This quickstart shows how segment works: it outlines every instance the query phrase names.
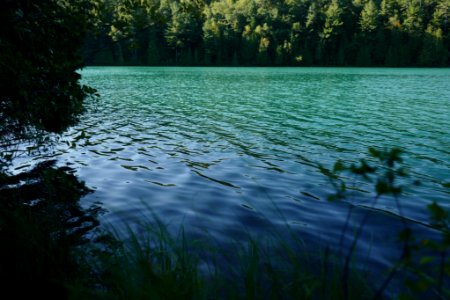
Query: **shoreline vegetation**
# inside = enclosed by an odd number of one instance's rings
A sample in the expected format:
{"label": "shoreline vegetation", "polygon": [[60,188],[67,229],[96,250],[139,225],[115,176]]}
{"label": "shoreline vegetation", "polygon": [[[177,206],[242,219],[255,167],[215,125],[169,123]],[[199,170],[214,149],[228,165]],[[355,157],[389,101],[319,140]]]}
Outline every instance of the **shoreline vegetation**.
{"label": "shoreline vegetation", "polygon": [[[0,284],[2,294],[19,298],[27,296],[63,299],[293,299],[378,299],[396,297],[402,299],[449,298],[450,256],[450,213],[437,203],[429,204],[430,226],[441,236],[436,239],[416,238],[406,222],[399,236],[400,257],[379,280],[373,280],[355,261],[356,246],[365,226],[370,209],[356,228],[343,227],[343,235],[354,231],[352,244],[339,255],[327,247],[311,255],[298,238],[292,244],[277,236],[266,240],[249,236],[247,241],[235,244],[234,251],[226,251],[212,241],[190,240],[182,228],[174,237],[155,215],[143,237],[130,231],[130,239],[121,242],[113,231],[100,228],[97,218],[101,207],[81,208],[78,199],[91,191],[73,175],[73,170],[50,161],[39,164],[32,170],[13,175],[7,169],[17,156],[51,146],[51,139],[75,123],[84,109],[84,98],[97,95],[94,89],[80,84],[80,76],[76,71],[83,66],[83,59],[121,64],[189,64],[193,63],[278,65],[291,64],[419,66],[448,66],[449,32],[447,23],[449,0],[405,1],[396,0],[370,1],[317,1],[223,0],[219,1],[57,0],[0,1],[0,117]],[[345,201],[348,187],[339,174],[347,173],[373,183],[373,202],[383,195],[391,196],[401,215],[401,187],[397,180],[407,175],[400,166],[401,154],[398,150],[386,151],[371,149],[371,159],[350,166],[338,161],[332,170],[320,168],[336,191],[329,201]],[[395,278],[402,279],[399,292],[392,295],[387,292]],[[27,147],[23,153],[18,149],[25,143]],[[96,51],[109,48],[108,53]]]}
{"label": "shoreline vegetation", "polygon": [[153,1],[123,0],[95,1],[90,13],[93,25],[89,31],[82,53],[88,65],[149,66],[313,66],[450,67],[450,25],[448,19],[450,12],[450,4],[448,0],[411,1],[407,0],[350,0],[287,0],[283,1],[261,0],[157,0]]}

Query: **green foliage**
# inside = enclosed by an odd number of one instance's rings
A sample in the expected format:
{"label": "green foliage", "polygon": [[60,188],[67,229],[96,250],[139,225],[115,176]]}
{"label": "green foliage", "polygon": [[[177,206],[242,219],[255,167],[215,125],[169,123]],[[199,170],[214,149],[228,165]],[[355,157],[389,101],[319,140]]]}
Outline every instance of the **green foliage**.
{"label": "green foliage", "polygon": [[[368,210],[355,232],[353,242],[350,246],[343,265],[340,257],[334,257],[327,248],[319,255],[306,253],[298,240],[287,242],[280,236],[260,237],[256,240],[249,235],[247,242],[238,242],[233,246],[227,246],[227,250],[222,249],[207,237],[203,240],[187,240],[182,229],[177,238],[173,239],[163,223],[157,220],[156,225],[146,227],[144,236],[138,236],[130,230],[131,239],[113,256],[107,256],[100,269],[105,270],[106,277],[100,277],[101,285],[105,287],[96,294],[98,299],[145,299],[149,297],[157,299],[185,298],[190,299],[383,299],[385,291],[394,277],[400,273],[405,277],[403,292],[398,299],[421,299],[433,293],[440,299],[446,299],[450,294],[448,287],[448,276],[450,272],[450,261],[448,254],[450,243],[449,225],[450,213],[437,203],[433,203],[428,206],[430,213],[430,226],[442,232],[442,240],[417,240],[412,229],[407,226],[397,236],[403,250],[399,259],[379,282],[368,283],[361,272],[354,269],[351,263],[356,244],[363,231],[368,216],[372,210]],[[373,184],[374,204],[382,196],[393,196],[397,204],[403,187],[396,182],[407,175],[402,166],[402,151],[398,149],[382,150],[369,148],[371,158],[355,164],[346,164],[338,160],[331,171],[321,166],[321,171],[330,178],[337,191],[333,200],[348,200],[347,183],[341,179],[341,174],[350,174]],[[197,269],[199,265],[207,265],[206,271]],[[347,224],[341,235],[346,234]]]}
{"label": "green foliage", "polygon": [[[95,279],[95,284],[88,288],[73,288],[72,293],[80,298],[99,299],[282,299],[344,299],[340,284],[338,259],[327,250],[308,253],[298,238],[292,244],[285,241],[281,235],[255,239],[249,235],[246,240],[220,246],[212,237],[206,237],[196,240],[187,239],[182,226],[176,236],[169,233],[165,224],[157,219],[146,225],[140,224],[139,235],[130,229],[128,233],[129,238],[120,244],[112,244],[108,251],[102,253],[96,252],[87,263],[94,265],[94,269],[100,271]],[[353,268],[349,278],[352,288],[348,299],[371,299],[374,293],[360,272]]]}
{"label": "green foliage", "polygon": [[[200,14],[200,9],[195,1],[184,1],[179,4],[176,2],[170,4],[172,18],[168,21],[166,30],[165,31],[165,38],[169,46],[175,50],[175,63],[182,62],[183,65],[193,65],[192,48],[197,47],[201,38],[199,33],[201,29]],[[179,58],[181,55],[181,60]]]}
{"label": "green foliage", "polygon": [[[114,54],[114,64],[163,64],[240,65],[345,65],[368,66],[449,66],[449,27],[447,23],[450,12],[449,0],[423,1],[384,0],[380,1],[343,1],[339,0],[317,1],[310,0],[306,1],[287,0],[281,1],[239,0],[184,0],[180,1],[168,0],[139,1],[135,0],[111,0],[96,6],[94,22],[97,28],[86,45],[86,59],[92,64],[102,64],[101,60],[93,54],[107,49]],[[121,47],[104,47],[116,42]],[[149,35],[148,32],[158,32],[157,36]]]}
{"label": "green foliage", "polygon": [[378,23],[379,13],[376,5],[374,1],[370,0],[365,4],[363,9],[361,13],[360,20],[361,31],[365,33],[370,33],[375,32],[379,25]]}
{"label": "green foliage", "polygon": [[[365,275],[351,264],[356,243],[365,225],[366,216],[357,229],[342,266],[342,256],[336,256],[328,250],[308,252],[300,238],[287,225],[286,229],[292,238],[287,242],[285,234],[273,233],[256,239],[249,235],[246,240],[229,244],[224,247],[208,236],[197,240],[187,238],[182,227],[177,235],[173,236],[156,216],[146,225],[140,225],[138,234],[130,229],[126,241],[118,243],[119,235],[100,235],[97,240],[100,244],[84,244],[82,248],[73,247],[83,242],[83,234],[97,225],[95,210],[82,212],[78,204],[78,198],[90,191],[64,168],[55,169],[50,162],[40,165],[32,171],[14,176],[2,175],[0,184],[6,188],[0,189],[0,235],[1,247],[0,272],[2,283],[12,287],[20,283],[33,288],[34,295],[46,294],[65,299],[294,299],[381,299],[392,278],[400,272],[407,273],[405,284],[406,292],[398,299],[421,299],[432,293],[443,299],[450,295],[447,287],[450,270],[449,250],[450,246],[450,213],[437,203],[429,204],[430,225],[443,234],[440,240],[418,240],[409,226],[399,233],[399,243],[403,245],[403,251],[398,263],[394,264],[378,290],[379,282],[367,282]],[[371,158],[350,165],[338,160],[332,170],[321,168],[338,190],[335,200],[347,200],[348,185],[339,175],[347,173],[374,184],[374,201],[382,195],[400,196],[401,187],[397,182],[397,177],[405,177],[405,172],[400,165],[402,158],[400,149],[384,150],[370,149]],[[82,226],[90,221],[91,226]]]}
{"label": "green foliage", "polygon": [[108,288],[104,293],[103,297],[110,299],[195,299],[201,296],[202,289],[195,256],[187,252],[187,242],[182,231],[179,239],[175,240],[168,233],[165,227],[160,224],[147,228],[149,234],[139,237],[130,230],[130,240],[113,250],[113,255],[106,256],[97,261],[103,273],[100,282]]}
{"label": "green foliage", "polygon": [[[400,295],[400,299],[420,299],[434,293],[439,299],[447,299],[450,295],[450,291],[447,287],[449,283],[448,279],[450,274],[450,259],[448,255],[450,248],[450,212],[438,203],[434,202],[427,207],[430,214],[429,221],[429,226],[439,231],[441,235],[440,239],[436,240],[425,239],[417,241],[414,233],[403,219],[404,228],[398,235],[399,243],[403,244],[403,250],[398,262],[394,265],[375,295],[375,299],[381,295],[396,274],[400,272],[406,273],[405,286],[408,291]],[[393,197],[399,216],[403,218],[399,198],[404,187],[397,183],[401,177],[407,177],[406,171],[400,164],[402,160],[402,151],[396,148],[389,150],[378,150],[374,148],[369,148],[370,156],[378,161],[378,165],[363,159],[359,164],[344,165],[341,161],[336,162],[331,171],[322,167],[322,172],[329,177],[337,192],[330,196],[329,200],[349,200],[347,185],[339,175],[343,173],[350,174],[365,181],[374,183],[372,208],[383,195]],[[357,229],[355,237],[347,255],[342,279],[344,290],[348,290],[347,275],[349,268],[349,262],[361,233],[372,210],[368,210]],[[347,224],[351,214],[351,209],[347,219]]]}
{"label": "green foliage", "polygon": [[92,89],[79,84],[80,75],[76,72],[82,65],[80,49],[83,43],[87,26],[86,18],[89,1],[85,0],[66,1],[62,0],[22,1],[8,1],[1,1],[0,8],[0,18],[2,25],[0,29],[0,126],[1,136],[11,138],[11,134],[16,136],[24,133],[31,128],[55,132],[60,132],[76,121],[77,117],[83,110],[83,100],[86,95],[94,93]]}
{"label": "green foliage", "polygon": [[340,31],[342,27],[343,23],[342,18],[343,11],[339,4],[338,0],[333,0],[330,4],[325,12],[325,24],[323,30],[323,40],[327,40],[333,37],[333,36],[337,36],[341,33]]}
{"label": "green foliage", "polygon": [[449,50],[445,48],[443,37],[443,33],[440,28],[436,29],[431,25],[429,25],[424,35],[423,40],[423,45],[420,53],[418,59],[419,64],[423,66],[439,66],[443,64],[443,62],[447,60],[449,56]]}
{"label": "green foliage", "polygon": [[5,173],[5,167],[17,154],[16,144],[20,144],[25,139],[28,144],[27,151],[33,151],[49,143],[48,132],[59,133],[76,122],[78,116],[83,110],[83,101],[86,96],[93,94],[94,90],[79,83],[80,76],[76,71],[82,67],[81,50],[88,24],[87,17],[91,6],[89,0],[60,0],[18,1],[6,0],[0,2],[0,98],[0,278],[3,294],[22,298],[46,296],[61,299],[67,298],[67,282],[76,282],[80,277],[78,262],[72,252],[75,246],[83,242],[82,234],[99,224],[91,213],[82,211],[78,204],[79,198],[89,190],[64,168],[57,169],[52,167],[53,162],[42,163],[32,170],[14,176]]}
{"label": "green foliage", "polygon": [[432,225],[442,230],[449,230],[450,212],[448,211],[447,211],[435,202],[431,203],[433,204],[428,205],[428,207],[431,217],[430,217],[432,221]]}

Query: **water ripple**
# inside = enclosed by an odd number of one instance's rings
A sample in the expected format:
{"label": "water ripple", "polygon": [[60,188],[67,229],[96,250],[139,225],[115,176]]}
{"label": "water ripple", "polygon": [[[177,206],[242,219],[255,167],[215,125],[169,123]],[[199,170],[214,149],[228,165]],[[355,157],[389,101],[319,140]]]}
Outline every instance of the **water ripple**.
{"label": "water ripple", "polygon": [[[149,208],[167,222],[180,223],[207,230],[218,239],[237,236],[248,229],[261,233],[270,224],[291,224],[307,239],[338,245],[348,206],[325,201],[332,188],[318,168],[318,164],[329,167],[338,159],[353,163],[364,157],[368,147],[400,147],[406,150],[405,161],[410,174],[424,182],[420,187],[408,189],[403,204],[405,216],[420,223],[427,220],[426,204],[435,199],[449,203],[449,192],[442,186],[442,182],[450,182],[450,92],[450,70],[412,69],[375,69],[279,68],[87,68],[82,74],[84,81],[98,90],[102,96],[82,119],[79,125],[67,132],[67,138],[55,150],[61,162],[73,163],[79,175],[88,185],[96,187],[96,192],[86,197],[85,201],[101,201],[109,213],[103,217],[112,222],[132,222],[142,220]],[[386,252],[386,227],[400,224],[391,215],[377,214],[369,228],[370,236],[364,237],[361,246],[374,254],[377,263],[382,263],[396,251]],[[354,191],[359,195],[354,203],[364,205],[368,203],[370,186],[360,182]],[[375,209],[397,213],[391,198],[380,199]],[[357,207],[354,223],[366,208]]]}

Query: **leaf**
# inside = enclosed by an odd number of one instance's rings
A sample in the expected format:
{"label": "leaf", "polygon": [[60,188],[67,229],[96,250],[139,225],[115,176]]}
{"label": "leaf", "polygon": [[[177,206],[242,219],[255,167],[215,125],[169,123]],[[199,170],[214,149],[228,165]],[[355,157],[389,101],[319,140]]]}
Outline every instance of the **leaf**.
{"label": "leaf", "polygon": [[403,177],[406,177],[408,174],[405,169],[405,168],[400,167],[400,169],[399,167],[396,171],[396,175]]}
{"label": "leaf", "polygon": [[324,175],[331,179],[337,179],[338,177],[338,176],[326,168],[320,165],[318,167],[320,172]]}
{"label": "leaf", "polygon": [[345,194],[341,192],[336,192],[338,193],[330,195],[327,197],[327,201],[331,202],[343,199],[345,198]]}
{"label": "leaf", "polygon": [[397,148],[393,148],[389,153],[389,158],[393,161],[397,162],[401,162],[402,160],[401,156],[403,152],[401,149]]}
{"label": "leaf", "polygon": [[342,171],[346,169],[345,165],[343,164],[341,160],[339,160],[334,164],[333,171],[334,172],[338,172]]}
{"label": "leaf", "polygon": [[402,190],[403,189],[399,186],[395,186],[391,188],[391,193],[395,196],[397,196],[401,194]]}
{"label": "leaf", "polygon": [[360,160],[360,164],[361,165],[357,166],[353,164],[350,167],[351,172],[354,174],[359,175],[365,178],[366,179],[368,179],[367,174],[371,174],[375,172],[376,170],[376,168],[371,166],[363,159]]}
{"label": "leaf", "polygon": [[429,256],[425,256],[421,258],[419,262],[420,265],[423,265],[428,264],[434,261],[436,259],[433,257]]}
{"label": "leaf", "polygon": [[340,188],[340,192],[343,193],[345,193],[346,189],[347,190],[345,182],[341,182]]}
{"label": "leaf", "polygon": [[327,201],[332,202],[338,199],[337,195],[333,194],[334,195],[330,195],[327,197]]}
{"label": "leaf", "polygon": [[369,147],[369,152],[371,156],[376,158],[380,158],[381,154],[381,152],[372,147]]}
{"label": "leaf", "polygon": [[416,298],[412,297],[414,296],[403,294],[401,294],[398,298],[398,300],[416,300]]}
{"label": "leaf", "polygon": [[428,205],[427,207],[431,215],[431,219],[439,223],[444,222],[449,218],[449,212],[447,211],[441,206],[435,202],[432,202],[434,203]]}
{"label": "leaf", "polygon": [[450,275],[450,264],[447,264],[444,269],[444,271],[449,277]]}
{"label": "leaf", "polygon": [[390,191],[390,186],[383,181],[379,180],[378,181],[376,184],[376,193],[379,195],[388,194]]}

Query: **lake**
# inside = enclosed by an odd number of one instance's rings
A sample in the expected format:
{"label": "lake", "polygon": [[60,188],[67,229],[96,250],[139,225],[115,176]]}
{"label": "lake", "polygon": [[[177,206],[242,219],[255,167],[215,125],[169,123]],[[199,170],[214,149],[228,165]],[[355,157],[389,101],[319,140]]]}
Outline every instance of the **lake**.
{"label": "lake", "polygon": [[[421,186],[407,186],[401,200],[402,214],[424,234],[430,234],[430,230],[419,222],[428,223],[427,203],[437,201],[449,208],[450,193],[442,184],[450,181],[450,69],[288,68],[200,68],[150,67],[89,67],[82,71],[83,82],[97,89],[101,96],[100,100],[88,102],[88,111],[77,126],[69,130],[53,150],[60,165],[70,165],[94,192],[83,199],[84,206],[99,202],[106,212],[101,218],[105,223],[135,225],[152,219],[152,213],[175,229],[181,224],[193,235],[207,233],[220,241],[245,238],[247,233],[261,235],[271,228],[284,228],[286,223],[306,241],[337,247],[349,207],[355,205],[351,224],[357,225],[373,199],[372,184],[356,181],[358,192],[342,203],[327,202],[327,198],[334,190],[327,177],[323,175],[318,166],[331,168],[336,161],[355,162],[367,157],[368,147],[383,148],[399,147],[404,150],[404,164],[412,179],[421,180]],[[385,265],[399,253],[392,248],[401,227],[396,215],[398,211],[393,198],[383,197],[378,202],[359,244],[360,253],[373,253],[373,264]],[[352,232],[345,237],[347,242],[351,240]]]}

